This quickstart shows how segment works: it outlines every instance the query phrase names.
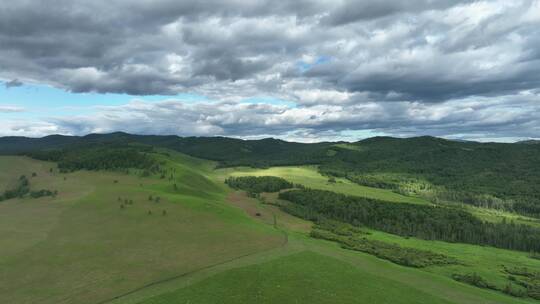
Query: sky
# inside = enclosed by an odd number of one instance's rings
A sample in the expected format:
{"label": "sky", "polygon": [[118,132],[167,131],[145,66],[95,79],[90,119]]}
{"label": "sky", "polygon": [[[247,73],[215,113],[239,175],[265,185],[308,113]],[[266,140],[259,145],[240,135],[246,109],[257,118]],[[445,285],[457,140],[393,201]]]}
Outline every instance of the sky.
{"label": "sky", "polygon": [[0,2],[0,136],[24,136],[37,137],[55,134],[80,135],[121,131],[130,133],[189,136],[226,136],[250,139],[267,137],[306,142],[343,140],[352,141],[379,135],[402,137],[428,135],[454,139],[509,142],[540,138],[540,0],[487,1],[441,0],[315,0],[277,1],[255,0],[184,1],[172,0],[19,0]]}

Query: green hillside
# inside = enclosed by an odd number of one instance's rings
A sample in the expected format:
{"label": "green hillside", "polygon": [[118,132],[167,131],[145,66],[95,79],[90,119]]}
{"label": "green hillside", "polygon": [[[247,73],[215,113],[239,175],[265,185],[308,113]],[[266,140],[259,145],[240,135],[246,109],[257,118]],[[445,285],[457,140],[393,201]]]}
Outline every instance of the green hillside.
{"label": "green hillside", "polygon": [[154,177],[142,178],[124,173],[79,171],[66,174],[59,173],[54,164],[15,157],[1,157],[2,183],[22,174],[37,173],[30,181],[31,187],[56,187],[59,193],[56,198],[28,198],[8,200],[0,203],[0,261],[2,272],[0,279],[0,303],[98,303],[149,283],[166,279],[243,256],[281,246],[285,240],[282,234],[271,227],[259,225],[238,210],[224,204],[227,191],[222,184],[208,179],[204,174],[208,163],[177,155],[174,177],[175,182],[180,186],[174,191],[171,181]]}
{"label": "green hillside", "polygon": [[429,201],[439,203],[464,203],[468,205],[518,213],[529,216],[540,217],[540,189],[536,186],[540,181],[540,145],[524,143],[507,144],[454,141],[431,137],[420,137],[403,139],[386,137],[376,137],[353,143],[324,143],[308,144],[289,142],[274,139],[246,140],[221,137],[190,137],[134,135],[123,133],[93,134],[82,137],[62,136],[51,136],[40,138],[6,137],[0,139],[0,154],[35,154],[42,151],[53,151],[72,150],[78,147],[141,144],[169,149],[200,158],[217,161],[220,167],[246,166],[261,168],[296,165],[317,165],[322,174],[345,178],[360,185],[388,189],[401,194],[419,196]]}
{"label": "green hillside", "polygon": [[348,264],[337,259],[306,251],[259,264],[233,269],[216,275],[208,279],[198,282],[192,286],[172,292],[141,302],[145,304],[184,303],[327,303],[360,303],[364,302],[391,303],[413,303],[417,302],[442,303],[452,303],[441,298],[418,290],[410,289],[389,279],[362,272]]}
{"label": "green hillside", "polygon": [[422,137],[403,139],[379,137],[361,141],[347,146],[339,145],[334,147],[335,153],[332,159],[322,163],[320,169],[323,173],[347,178],[359,184],[390,189],[399,193],[420,195],[435,202],[461,202],[471,205],[518,212],[536,217],[540,216],[540,189],[534,186],[540,182],[540,145],[459,142],[430,137]]}
{"label": "green hillside", "polygon": [[[157,145],[148,145],[154,138],[115,134],[75,139],[79,143],[24,152],[41,160],[21,156],[0,156],[0,195],[19,186],[23,175],[28,182],[26,192],[0,201],[0,302],[5,303],[310,303],[536,303],[540,273],[540,255],[522,248],[533,248],[539,226],[535,219],[518,215],[511,210],[497,211],[481,207],[459,206],[449,201],[428,200],[425,192],[409,193],[385,185],[361,185],[356,178],[364,174],[379,153],[368,154],[371,143],[303,145],[290,153],[312,146],[314,155],[325,155],[318,164],[260,168],[223,166],[249,163],[249,157],[261,157],[265,153],[285,164],[292,158],[284,158],[288,143],[281,142],[285,147],[265,152],[257,149],[241,152],[251,156],[234,160],[234,152],[230,162],[197,158]],[[400,169],[388,174],[382,164],[376,177],[391,185],[397,181],[413,184],[420,178],[407,173],[405,161]],[[251,198],[242,191],[229,188],[223,181],[240,176],[273,176],[235,184],[237,188],[250,187]],[[314,193],[314,197],[301,201],[283,191]],[[31,194],[45,189],[54,194],[35,197]],[[437,222],[436,233],[423,229]],[[346,200],[350,210],[339,207],[341,200]],[[191,153],[202,147],[192,142]],[[205,153],[215,153],[212,142]],[[254,187],[252,183],[270,183],[272,187],[261,185]],[[259,141],[272,146],[280,141]],[[478,229],[472,238],[466,231]],[[522,238],[511,237],[523,230]],[[179,138],[158,137],[175,142]],[[282,193],[261,193],[280,189]],[[241,143],[230,151],[245,146]],[[414,155],[404,150],[403,155]]]}

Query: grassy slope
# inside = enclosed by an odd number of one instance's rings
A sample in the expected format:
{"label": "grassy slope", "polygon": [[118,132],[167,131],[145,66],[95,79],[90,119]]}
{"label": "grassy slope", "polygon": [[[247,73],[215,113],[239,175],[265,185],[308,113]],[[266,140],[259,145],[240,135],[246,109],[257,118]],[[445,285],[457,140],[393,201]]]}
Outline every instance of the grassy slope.
{"label": "grassy slope", "polygon": [[[256,209],[264,214],[254,220],[246,216],[244,211],[225,203],[228,190],[219,182],[224,172],[213,173],[211,163],[172,153],[171,157],[159,156],[167,165],[176,168],[175,178],[179,189],[175,192],[171,181],[101,172],[79,172],[66,175],[47,175],[50,164],[26,159],[0,158],[0,166],[12,175],[34,171],[39,175],[30,182],[48,188],[56,185],[61,194],[55,199],[49,198],[6,201],[0,204],[0,303],[95,303],[130,291],[156,280],[177,277],[162,283],[153,285],[108,303],[184,303],[186,299],[193,303],[226,303],[291,302],[327,303],[331,302],[362,303],[527,303],[521,300],[457,283],[436,271],[422,271],[399,266],[366,254],[339,249],[336,244],[306,237],[309,224],[281,212],[273,206],[258,205]],[[120,211],[117,200],[118,196],[134,199],[135,203]],[[149,194],[162,196],[162,202],[158,204],[146,200]],[[280,231],[264,221],[275,216]],[[283,232],[288,234],[288,242],[284,245]],[[160,213],[164,208],[169,212],[164,218]],[[10,166],[16,160],[22,164]],[[258,204],[253,199],[245,203]]]}
{"label": "grassy slope", "polygon": [[327,190],[350,195],[355,195],[384,200],[396,202],[404,202],[418,204],[429,204],[429,202],[420,198],[401,195],[387,190],[364,186],[353,183],[348,180],[340,178],[336,178],[336,183],[328,183],[328,178],[320,174],[315,166],[288,166],[286,167],[273,167],[266,169],[256,169],[244,167],[228,169],[221,169],[223,174],[229,174],[233,176],[243,176],[247,175],[260,176],[276,176],[284,178],[294,183],[302,184],[308,187],[316,189]]}
{"label": "grassy slope", "polygon": [[[289,241],[287,245],[269,252],[236,261],[202,273],[197,273],[161,286],[154,287],[111,304],[130,304],[134,303],[149,304],[178,303],[351,303],[516,303],[535,303],[531,301],[520,299],[458,283],[440,274],[399,266],[366,254],[341,249],[334,243],[309,238],[303,228],[297,231],[294,227],[304,227],[302,220],[296,219],[292,221],[290,216],[281,212],[273,206],[263,205],[263,212],[271,212],[275,214],[280,227],[289,232]],[[284,293],[289,295],[284,298]]]}
{"label": "grassy slope", "polygon": [[[258,225],[238,210],[223,204],[226,193],[224,186],[214,183],[196,172],[205,170],[198,160],[184,159],[185,167],[177,166],[178,193],[173,192],[169,181],[101,172],[79,172],[63,175],[47,173],[52,164],[35,161],[1,157],[2,171],[14,176],[36,172],[38,177],[31,179],[31,185],[43,187],[55,185],[61,194],[56,198],[12,200],[0,203],[0,296],[0,303],[96,303],[126,292],[154,281],[168,278],[243,256],[281,246],[284,241],[283,235],[270,227]],[[134,200],[134,204],[120,210],[118,196]],[[161,203],[148,202],[149,194],[162,196]],[[167,216],[161,216],[162,210],[167,210]],[[24,165],[10,165],[16,162]],[[149,209],[154,214],[148,215]],[[113,180],[120,181],[114,185]]]}
{"label": "grassy slope", "polygon": [[402,285],[391,280],[364,273],[337,259],[307,251],[298,253],[260,264],[239,268],[220,273],[208,279],[196,283],[189,288],[182,289],[145,301],[146,304],[184,303],[397,303],[451,303],[426,293],[415,291],[405,293]]}
{"label": "grassy slope", "polygon": [[[540,260],[530,258],[528,253],[507,250],[488,247],[463,244],[455,244],[437,241],[429,241],[412,238],[408,239],[378,231],[371,230],[371,234],[368,238],[399,244],[405,247],[412,247],[437,252],[454,257],[464,263],[463,265],[455,265],[440,267],[436,266],[427,268],[424,270],[431,272],[445,275],[449,277],[454,273],[471,273],[475,272],[488,281],[502,288],[509,283],[508,274],[503,273],[503,265],[510,268],[517,267],[521,268],[524,267],[536,272],[540,271]],[[519,289],[518,285],[514,287]]]}

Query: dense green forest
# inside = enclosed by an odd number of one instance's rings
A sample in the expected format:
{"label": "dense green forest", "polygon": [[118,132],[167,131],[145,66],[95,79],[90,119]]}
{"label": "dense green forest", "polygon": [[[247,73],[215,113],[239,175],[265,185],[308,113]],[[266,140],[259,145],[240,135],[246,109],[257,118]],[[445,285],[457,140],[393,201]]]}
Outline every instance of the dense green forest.
{"label": "dense green forest", "polygon": [[0,154],[22,154],[30,152],[54,150],[61,148],[70,148],[80,146],[139,143],[150,146],[166,148],[204,159],[218,161],[220,167],[243,166],[263,167],[284,165],[319,164],[326,158],[327,148],[335,143],[323,143],[309,144],[289,142],[270,138],[258,140],[245,140],[222,137],[189,137],[142,135],[133,135],[120,132],[108,134],[92,134],[81,137],[56,135],[40,138],[6,137],[0,138]]}
{"label": "dense green forest", "polygon": [[321,164],[320,169],[323,174],[344,177],[363,185],[392,189],[397,192],[424,196],[435,202],[443,201],[460,202],[477,206],[514,211],[525,215],[540,216],[540,188],[536,186],[540,183],[540,145],[532,144],[508,144],[465,142],[458,142],[429,137],[420,137],[408,139],[384,138],[372,138],[348,145],[348,148],[334,147],[335,155]]}
{"label": "dense green forest", "polygon": [[305,189],[291,190],[279,193],[279,198],[291,202],[283,207],[285,211],[299,217],[317,222],[321,220],[331,219],[351,224],[355,226],[363,226],[406,237],[412,236],[422,239],[485,245],[501,248],[525,251],[540,251],[540,229],[525,225],[519,225],[512,223],[490,223],[484,222],[467,212],[457,209],[436,206],[416,205],[404,203],[400,204],[358,197],[347,196],[328,191]]}
{"label": "dense green forest", "polygon": [[157,165],[154,159],[148,155],[153,148],[139,145],[122,145],[103,144],[92,146],[79,146],[59,150],[37,151],[29,153],[30,156],[37,159],[57,162],[60,172],[69,172],[83,169],[90,170],[112,170],[134,168],[149,170],[157,169]]}
{"label": "dense green forest", "polygon": [[[189,137],[174,140],[170,142],[159,143],[159,145],[165,147],[193,156],[206,159],[218,161],[220,167],[245,166],[262,167],[292,165],[313,164],[317,164],[323,162],[326,157],[326,147],[330,146],[330,143],[325,143],[309,144],[288,142],[281,140],[268,138],[260,140],[243,140],[220,137],[205,138],[203,137]],[[148,144],[155,144],[150,138],[140,137],[138,141]]]}
{"label": "dense green forest", "polygon": [[245,176],[243,177],[230,177],[225,180],[225,183],[231,187],[231,188],[244,190],[248,192],[253,194],[265,192],[277,192],[284,189],[291,189],[294,185],[286,180],[282,178],[270,176],[262,176],[258,177],[252,176]]}

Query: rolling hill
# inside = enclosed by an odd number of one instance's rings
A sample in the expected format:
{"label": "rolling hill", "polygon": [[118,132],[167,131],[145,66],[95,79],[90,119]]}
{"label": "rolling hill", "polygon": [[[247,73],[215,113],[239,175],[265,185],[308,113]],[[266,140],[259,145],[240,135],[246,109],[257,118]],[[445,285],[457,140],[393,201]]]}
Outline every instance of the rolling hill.
{"label": "rolling hill", "polygon": [[[494,181],[478,179],[489,170],[496,171],[503,164],[491,164],[496,159],[514,158],[506,162],[517,166],[524,182],[532,183],[536,173],[527,171],[537,165],[534,145],[462,143],[427,137],[410,139],[376,138],[353,143],[299,144],[270,139],[255,141],[221,138],[185,138],[161,136],[141,136],[117,133],[80,137],[54,136],[40,139],[0,138],[0,193],[19,187],[21,176],[28,180],[27,190],[0,202],[0,302],[13,303],[296,303],[536,303],[539,293],[540,260],[537,253],[508,249],[523,248],[511,243],[496,249],[480,237],[471,239],[467,233],[455,238],[441,226],[440,234],[423,234],[420,221],[430,218],[431,213],[452,222],[457,214],[483,227],[478,234],[505,227],[506,240],[524,231],[516,241],[525,244],[527,235],[536,237],[540,226],[535,218],[517,214],[514,210],[498,210],[461,204],[457,201],[434,199],[431,192],[454,193],[455,179],[477,176],[478,183],[466,189],[474,194],[495,195]],[[272,176],[291,182],[279,193],[254,193],[228,187],[224,182],[228,178],[251,177],[250,182],[260,182],[257,177]],[[337,210],[343,199],[350,203],[354,211],[343,213]],[[500,171],[501,179],[510,178],[513,172]],[[39,190],[48,190],[51,194],[33,197]],[[426,186],[419,191],[407,191],[421,183]],[[518,194],[533,198],[534,190]],[[382,208],[390,212],[365,214]],[[336,205],[324,205],[334,198]],[[304,201],[309,193],[316,195]],[[260,183],[274,180],[262,178]]]}
{"label": "rolling hill", "polygon": [[318,165],[321,174],[344,178],[361,185],[388,189],[402,194],[418,196],[433,202],[454,202],[506,211],[517,212],[523,215],[540,217],[540,190],[537,186],[540,182],[540,145],[466,142],[454,141],[431,137],[405,138],[375,137],[352,143],[331,143],[327,142],[311,144],[296,143],[273,139],[245,140],[220,137],[190,137],[134,135],[123,133],[93,134],[81,137],[55,135],[42,138],[0,137],[0,154],[32,154],[41,151],[72,150],[78,147],[140,144],[174,150],[195,157],[216,161],[220,167],[245,166],[263,168],[274,166],[301,165]]}

